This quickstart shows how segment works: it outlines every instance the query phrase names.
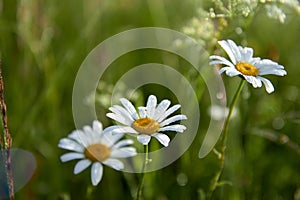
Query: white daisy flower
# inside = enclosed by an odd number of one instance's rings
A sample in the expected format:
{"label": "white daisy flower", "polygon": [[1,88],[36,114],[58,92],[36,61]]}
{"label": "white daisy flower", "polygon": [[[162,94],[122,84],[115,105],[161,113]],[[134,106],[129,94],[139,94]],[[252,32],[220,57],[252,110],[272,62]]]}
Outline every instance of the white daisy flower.
{"label": "white daisy flower", "polygon": [[103,164],[111,167],[116,170],[121,170],[124,168],[124,164],[116,158],[124,158],[131,157],[137,155],[135,147],[123,147],[127,145],[133,144],[133,141],[129,139],[118,141],[123,136],[122,134],[116,135],[110,132],[104,131],[103,132],[102,125],[99,121],[95,120],[92,127],[88,126],[84,126],[82,130],[76,130],[69,134],[67,138],[60,139],[58,146],[60,148],[72,151],[74,152],[63,154],[60,158],[62,162],[66,162],[71,160],[80,159],[77,163],[74,168],[74,174],[78,174],[87,168],[91,165],[91,180],[93,185],[95,186],[101,181],[103,172]]}
{"label": "white daisy flower", "polygon": [[222,64],[227,66],[222,68],[219,71],[220,74],[224,72],[230,77],[239,75],[252,84],[254,88],[261,87],[263,82],[267,92],[272,93],[275,89],[270,81],[261,76],[271,74],[281,76],[283,76],[287,74],[283,66],[279,64],[268,59],[262,59],[258,57],[253,57],[253,49],[248,47],[244,47],[238,46],[231,40],[223,40],[218,42],[228,55],[231,61],[230,61],[223,57],[215,55],[210,56],[211,61],[210,65]]}
{"label": "white daisy flower", "polygon": [[130,101],[125,98],[121,98],[120,100],[123,106],[115,105],[108,109],[113,112],[107,114],[107,118],[108,117],[124,125],[125,126],[119,125],[113,126],[106,129],[112,130],[113,133],[117,133],[122,134],[126,133],[137,134],[137,140],[144,145],[147,145],[150,141],[151,137],[155,137],[163,146],[168,146],[170,139],[166,134],[160,133],[164,131],[169,131],[182,132],[187,128],[183,125],[177,124],[169,125],[172,123],[178,121],[187,119],[186,115],[176,115],[167,119],[168,115],[169,116],[181,107],[179,104],[173,106],[168,109],[171,103],[170,101],[166,99],[162,101],[157,105],[157,97],[151,94],[148,98],[146,107],[138,107],[138,112],[135,108]]}

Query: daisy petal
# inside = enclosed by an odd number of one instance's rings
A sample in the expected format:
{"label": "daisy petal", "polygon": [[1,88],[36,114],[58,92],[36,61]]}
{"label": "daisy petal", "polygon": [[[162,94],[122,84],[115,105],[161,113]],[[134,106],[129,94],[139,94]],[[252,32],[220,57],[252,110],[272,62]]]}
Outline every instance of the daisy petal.
{"label": "daisy petal", "polygon": [[167,126],[159,129],[159,131],[169,131],[182,132],[187,129],[186,128],[184,125],[169,125],[171,126]]}
{"label": "daisy petal", "polygon": [[112,150],[111,153],[110,157],[113,158],[124,158],[131,157],[137,155],[136,150],[135,148],[131,147],[122,147],[124,148],[114,149]]}
{"label": "daisy petal", "polygon": [[262,77],[258,77],[264,84],[267,92],[270,93],[272,93],[274,91],[274,87],[271,82],[267,79]]}
{"label": "daisy petal", "polygon": [[86,168],[90,166],[91,162],[90,160],[86,159],[82,160],[81,160],[78,162],[77,163],[74,168],[74,172],[72,173],[77,174],[81,172],[86,169]]}
{"label": "daisy petal", "polygon": [[182,106],[178,104],[176,105],[175,105],[170,108],[165,112],[161,115],[161,117],[156,121],[161,122],[162,121],[171,114],[173,113],[181,107]]}
{"label": "daisy petal", "polygon": [[93,125],[93,130],[97,133],[101,133],[103,130],[102,122],[101,124],[98,120],[94,120],[93,123],[92,127]]}
{"label": "daisy petal", "polygon": [[272,75],[283,76],[287,74],[288,73],[284,70],[280,69],[263,69],[262,71],[261,69],[259,75]]}
{"label": "daisy petal", "polygon": [[244,47],[239,46],[239,49],[241,53],[241,60],[245,62],[250,63],[251,60],[253,56],[253,49],[248,47],[242,48]]}
{"label": "daisy petal", "polygon": [[137,132],[132,128],[128,126],[121,126],[113,125],[115,126],[111,126],[104,129],[104,132],[111,132],[113,135],[118,134],[130,133],[137,134]]}
{"label": "daisy petal", "polygon": [[85,134],[85,140],[86,140],[88,144],[92,144],[97,137],[99,137],[99,134],[101,135],[103,133],[101,132],[97,134],[95,133],[94,132],[90,126],[85,126],[84,125],[83,130]]}
{"label": "daisy petal", "polygon": [[221,74],[226,71],[229,70],[233,69],[230,67],[223,67],[219,70],[219,74]]}
{"label": "daisy petal", "polygon": [[112,119],[122,124],[126,125],[130,125],[132,122],[128,120],[123,116],[118,114],[112,113],[107,113],[106,115],[107,117]]}
{"label": "daisy petal", "polygon": [[95,186],[101,181],[103,173],[103,167],[101,163],[97,162],[96,162],[92,165],[91,170],[91,177],[92,185]]}
{"label": "daisy petal", "polygon": [[116,105],[114,106],[109,108],[109,110],[110,110],[115,114],[123,118],[125,122],[123,123],[126,124],[130,124],[134,121],[132,117],[128,111],[124,108],[122,106]]}
{"label": "daisy petal", "polygon": [[147,116],[146,107],[138,107],[140,118],[146,118]]}
{"label": "daisy petal", "polygon": [[154,95],[150,95],[148,98],[146,107],[147,109],[147,117],[153,118],[154,114],[155,114],[155,110],[157,105],[157,99]]}
{"label": "daisy petal", "polygon": [[125,146],[130,145],[134,143],[134,141],[130,139],[127,139],[123,140],[114,145],[113,148],[119,148]]}
{"label": "daisy petal", "polygon": [[229,44],[230,43],[224,40],[223,40],[218,42],[221,47],[223,48],[228,55],[234,65],[237,63],[236,56],[235,58],[236,52],[238,50],[234,50],[233,52],[231,45]]}
{"label": "daisy petal", "polygon": [[170,141],[170,138],[165,134],[160,133],[156,133],[156,134],[151,135],[156,138],[160,143],[166,147],[167,147]]}
{"label": "daisy petal", "polygon": [[234,64],[229,61],[225,58],[220,56],[213,55],[213,56],[208,57],[212,60],[209,64],[211,65],[222,64],[223,64],[233,68],[235,68]]}
{"label": "daisy petal", "polygon": [[172,117],[167,119],[167,120],[164,121],[160,123],[160,126],[163,127],[167,125],[176,121],[182,120],[186,120],[188,118],[184,115],[176,115]]}
{"label": "daisy petal", "polygon": [[255,77],[252,76],[242,75],[246,80],[248,83],[249,81],[250,85],[251,83],[254,88],[258,88],[257,87],[255,83],[255,79],[254,81]]}
{"label": "daisy petal", "polygon": [[65,153],[67,154],[63,154],[60,158],[61,162],[66,162],[72,160],[85,158],[84,154],[82,153]]}
{"label": "daisy petal", "polygon": [[240,47],[236,45],[234,41],[230,40],[227,40],[227,42],[229,45],[231,49],[231,53],[232,51],[236,60],[236,63],[234,61],[233,64],[236,64],[237,62],[242,61],[241,53],[239,48]]}
{"label": "daisy petal", "polygon": [[109,147],[111,147],[115,142],[119,140],[123,137],[124,133],[113,133],[113,131],[106,131],[106,128],[103,132],[103,134],[100,140],[101,143],[107,145]]}
{"label": "daisy petal", "polygon": [[141,134],[137,136],[137,140],[144,145],[146,145],[150,142],[151,136],[142,134]]}
{"label": "daisy petal", "polygon": [[67,138],[62,138],[64,139],[60,139],[58,146],[60,148],[64,149],[78,152],[82,152],[84,151],[84,147],[76,142],[72,140]]}
{"label": "daisy petal", "polygon": [[155,111],[153,118],[155,120],[159,119],[168,108],[170,106],[171,102],[169,100],[165,99],[161,101],[158,105]]}
{"label": "daisy petal", "polygon": [[129,113],[134,119],[138,119],[138,115],[135,108],[134,107],[130,101],[125,98],[121,98],[120,100],[122,104],[126,109]]}
{"label": "daisy petal", "polygon": [[122,170],[124,168],[124,164],[120,161],[116,159],[110,158],[109,158],[104,161],[102,163],[116,170]]}
{"label": "daisy petal", "polygon": [[[233,68],[230,68],[226,70],[226,74],[231,77],[241,74],[239,71]],[[219,72],[220,74],[221,69]]]}
{"label": "daisy petal", "polygon": [[89,144],[90,146],[89,139],[87,139],[88,136],[83,131],[79,130],[76,130],[74,131],[70,134],[69,133],[68,137],[77,141],[77,142],[85,147],[87,147]]}

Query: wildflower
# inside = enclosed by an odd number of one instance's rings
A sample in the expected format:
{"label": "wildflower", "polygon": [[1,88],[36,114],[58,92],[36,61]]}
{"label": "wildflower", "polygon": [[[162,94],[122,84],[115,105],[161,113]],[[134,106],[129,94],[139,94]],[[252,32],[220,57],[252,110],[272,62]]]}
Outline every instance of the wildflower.
{"label": "wildflower", "polygon": [[[84,126],[82,130],[76,130],[69,134],[67,138],[60,139],[58,146],[60,148],[72,151],[74,152],[63,154],[60,158],[62,162],[66,162],[71,160],[80,159],[77,163],[74,168],[74,174],[77,174],[81,172],[91,165],[91,181],[94,186],[98,184],[101,181],[103,172],[103,164],[111,167],[116,170],[121,170],[124,168],[124,164],[116,158],[124,158],[131,157],[136,155],[136,149],[132,147],[123,147],[134,143],[129,139],[119,141],[123,135],[114,135],[110,132],[104,131],[103,132],[102,125],[99,121],[95,120],[92,127],[88,126]],[[120,141],[117,143],[115,142]]]}
{"label": "wildflower", "polygon": [[137,111],[130,101],[125,98],[121,98],[120,100],[123,106],[115,105],[108,110],[113,111],[106,116],[124,125],[118,125],[107,128],[114,131],[112,132],[121,134],[126,133],[137,134],[137,140],[144,145],[146,145],[151,141],[151,137],[155,137],[163,146],[168,146],[170,139],[166,134],[160,132],[166,131],[170,131],[183,132],[186,128],[185,126],[180,124],[170,125],[172,123],[181,120],[187,119],[185,115],[176,115],[171,117],[167,119],[167,117],[173,113],[181,107],[179,104],[173,106],[168,109],[171,103],[170,101],[166,99],[162,101],[157,105],[157,97],[151,94],[148,98],[146,107],[138,107],[138,113]]}
{"label": "wildflower", "polygon": [[239,75],[243,77],[247,82],[251,83],[254,88],[261,87],[263,82],[267,92],[271,94],[274,90],[272,83],[267,79],[261,76],[271,74],[281,76],[283,76],[287,74],[283,66],[275,62],[268,59],[262,59],[258,57],[253,57],[253,49],[248,47],[244,47],[238,46],[231,40],[226,40],[228,41],[223,40],[218,42],[228,55],[231,61],[230,61],[223,57],[215,55],[210,56],[211,61],[210,65],[220,64],[227,65],[219,70],[220,74],[224,72],[230,77]]}

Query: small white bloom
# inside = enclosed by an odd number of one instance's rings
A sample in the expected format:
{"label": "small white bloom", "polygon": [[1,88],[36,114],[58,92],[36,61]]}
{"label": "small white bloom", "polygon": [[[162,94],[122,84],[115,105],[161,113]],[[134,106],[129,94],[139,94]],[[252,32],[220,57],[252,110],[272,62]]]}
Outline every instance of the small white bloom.
{"label": "small white bloom", "polygon": [[219,71],[220,74],[224,72],[229,76],[235,76],[239,75],[241,76],[250,83],[251,83],[254,88],[261,87],[263,82],[267,92],[271,94],[274,90],[272,83],[267,79],[262,77],[263,75],[267,75],[271,74],[281,76],[283,76],[287,74],[283,66],[279,64],[268,59],[262,59],[258,57],[253,57],[253,49],[248,47],[244,47],[238,46],[231,40],[223,40],[218,42],[228,55],[231,61],[230,61],[223,57],[215,55],[210,56],[211,61],[210,65],[222,64],[226,66],[222,68]]}
{"label": "small white bloom", "polygon": [[60,148],[72,151],[72,152],[64,154],[60,158],[62,162],[66,162],[71,160],[80,159],[77,163],[74,168],[74,174],[77,174],[81,172],[91,165],[91,181],[94,186],[98,184],[102,180],[103,168],[102,164],[106,165],[113,168],[117,170],[121,170],[124,168],[124,164],[116,158],[124,158],[131,157],[136,155],[136,149],[132,147],[124,147],[128,145],[133,144],[133,141],[129,139],[119,141],[123,134],[117,135],[102,130],[102,125],[99,121],[95,120],[92,127],[88,126],[84,126],[82,130],[76,130],[69,134],[67,138],[60,139],[58,146]]}
{"label": "small white bloom", "polygon": [[178,121],[187,119],[185,115],[176,115],[167,119],[168,115],[169,116],[181,107],[179,104],[173,106],[169,108],[171,102],[166,99],[162,101],[157,105],[157,99],[154,95],[150,95],[148,98],[146,107],[138,107],[138,112],[135,108],[130,101],[125,98],[121,98],[120,100],[123,106],[115,105],[108,109],[113,113],[108,113],[106,116],[124,125],[108,127],[107,129],[111,130],[115,133],[123,134],[126,133],[137,134],[137,140],[144,145],[147,145],[150,141],[151,137],[155,137],[163,146],[168,146],[170,139],[166,134],[160,133],[164,131],[169,131],[182,132],[187,128],[183,125],[177,124],[169,125],[172,123]]}
{"label": "small white bloom", "polygon": [[[224,119],[228,116],[229,110],[229,108],[214,104],[215,105],[211,105],[208,109],[208,113],[211,117],[214,120],[219,121]],[[234,118],[236,116],[237,112],[236,108],[233,109],[235,110],[233,110],[231,118]]]}

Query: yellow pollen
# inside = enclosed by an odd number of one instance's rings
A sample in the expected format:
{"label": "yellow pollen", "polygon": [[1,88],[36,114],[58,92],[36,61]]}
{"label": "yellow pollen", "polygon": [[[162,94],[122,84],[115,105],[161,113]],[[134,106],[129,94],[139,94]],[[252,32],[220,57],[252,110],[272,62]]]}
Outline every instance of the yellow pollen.
{"label": "yellow pollen", "polygon": [[242,73],[242,74],[252,76],[257,76],[259,74],[259,70],[253,65],[245,62],[238,62],[236,65],[236,69]]}
{"label": "yellow pollen", "polygon": [[142,118],[133,122],[131,126],[133,126],[131,127],[137,131],[137,132],[145,134],[150,135],[157,132],[158,131],[160,127],[158,122],[151,118]]}
{"label": "yellow pollen", "polygon": [[107,146],[100,144],[92,144],[87,147],[84,153],[87,158],[94,162],[101,162],[105,160],[109,157],[111,153],[109,148]]}

